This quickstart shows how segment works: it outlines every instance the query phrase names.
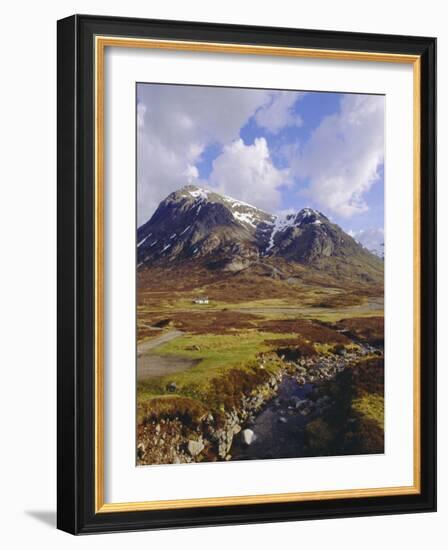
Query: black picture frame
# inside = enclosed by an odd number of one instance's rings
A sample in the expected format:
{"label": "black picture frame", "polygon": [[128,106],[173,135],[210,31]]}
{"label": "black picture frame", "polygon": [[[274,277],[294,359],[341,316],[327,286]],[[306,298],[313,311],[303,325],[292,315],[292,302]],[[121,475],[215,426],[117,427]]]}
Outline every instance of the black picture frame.
{"label": "black picture frame", "polygon": [[[436,511],[436,149],[436,38],[263,27],[77,15],[58,21],[58,169],[58,385],[57,414],[58,418],[57,527],[72,534],[300,520]],[[95,224],[94,63],[93,46],[96,35],[284,47],[385,53],[420,56],[421,66],[421,134],[420,214],[421,220],[421,295],[420,334],[421,436],[420,440],[421,480],[420,494],[361,497],[338,499],[153,510],[122,511],[95,513],[95,432],[94,319],[95,300],[94,267],[95,253],[94,238]]]}

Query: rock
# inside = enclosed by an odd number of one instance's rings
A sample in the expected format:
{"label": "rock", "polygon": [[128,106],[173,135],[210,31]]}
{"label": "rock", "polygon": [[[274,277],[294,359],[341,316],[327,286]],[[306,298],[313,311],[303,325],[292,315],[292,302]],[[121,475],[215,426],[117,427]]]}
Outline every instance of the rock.
{"label": "rock", "polygon": [[238,434],[241,430],[241,426],[239,424],[235,424],[237,425],[234,425],[232,429],[233,435],[234,435]]}
{"label": "rock", "polygon": [[167,390],[171,392],[172,392],[176,391],[177,387],[176,383],[172,382],[167,385]]}
{"label": "rock", "polygon": [[192,456],[196,456],[200,454],[200,452],[204,449],[204,445],[201,439],[197,441],[195,440],[189,440],[188,443],[187,447],[189,452]]}
{"label": "rock", "polygon": [[139,443],[137,447],[137,454],[139,459],[143,458],[143,457],[145,453],[145,446],[141,443]]}
{"label": "rock", "polygon": [[255,435],[253,431],[253,430],[246,428],[246,429],[242,431],[242,438],[243,442],[247,445],[250,445],[254,440]]}
{"label": "rock", "polygon": [[280,418],[279,416],[278,422],[280,423],[284,423],[284,424],[288,422],[287,418],[286,418],[282,416]]}
{"label": "rock", "polygon": [[323,396],[319,398],[318,398],[316,402],[316,406],[321,408],[325,406],[328,402],[329,401],[329,397],[327,396]]}
{"label": "rock", "polygon": [[200,347],[198,345],[194,344],[195,345],[187,346],[185,349],[189,351],[200,351]]}

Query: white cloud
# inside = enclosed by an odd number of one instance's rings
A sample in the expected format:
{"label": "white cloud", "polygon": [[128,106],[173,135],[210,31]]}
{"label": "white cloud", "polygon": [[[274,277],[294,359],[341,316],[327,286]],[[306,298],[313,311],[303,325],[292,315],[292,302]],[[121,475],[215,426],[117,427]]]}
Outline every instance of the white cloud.
{"label": "white cloud", "polygon": [[[275,168],[266,140],[261,136],[269,131],[274,150],[280,146],[276,135],[282,128],[302,125],[301,117],[293,110],[304,94],[299,92],[275,92],[262,90],[190,86],[138,85],[137,124],[138,137],[137,144],[138,224],[143,223],[150,217],[162,199],[170,193],[188,183],[207,184],[227,194],[271,211],[281,206],[281,187],[291,184],[292,176],[307,184],[306,197],[326,213],[348,218],[368,209],[365,196],[378,177],[378,171],[384,157],[384,98],[380,96],[346,95],[342,97],[339,112],[323,118],[306,143],[297,145],[283,145],[283,151],[287,151],[288,171]],[[207,147],[212,144],[223,146],[222,153],[214,161],[209,183],[199,181],[198,164]],[[245,145],[240,138],[240,130],[253,115],[259,130],[259,136],[252,145]]]}
{"label": "white cloud", "polygon": [[287,182],[288,174],[286,170],[279,170],[273,165],[266,140],[262,137],[256,139],[252,145],[245,145],[243,141],[239,139],[224,147],[222,154],[214,160],[212,172],[209,181],[212,186],[220,192],[270,211],[279,206],[281,199],[281,194],[279,187]]}
{"label": "white cloud", "polygon": [[294,113],[293,106],[305,93],[297,92],[279,91],[271,94],[269,103],[259,108],[255,116],[258,126],[266,129],[272,133],[277,133],[283,128],[289,126],[301,126],[303,122],[301,118],[298,114]]}
{"label": "white cloud", "polygon": [[310,182],[304,194],[315,202],[324,210],[346,218],[367,211],[368,207],[364,197],[378,178],[378,170],[384,159],[384,96],[346,95],[341,100],[339,113],[325,117],[312,134],[308,142],[301,148],[290,149],[288,154],[293,174]]}
{"label": "white cloud", "polygon": [[185,176],[189,184],[193,183],[199,178],[199,174],[197,169],[196,166],[189,164],[186,169],[184,173]]}
{"label": "white cloud", "polygon": [[239,137],[239,130],[255,112],[270,99],[269,93],[262,90],[246,90],[242,89],[165,85],[139,85],[137,112],[138,146],[137,156],[138,170],[138,224],[143,223],[150,217],[161,200],[168,194],[186,184],[194,182],[198,175],[196,165],[207,145],[214,143],[226,144]]}

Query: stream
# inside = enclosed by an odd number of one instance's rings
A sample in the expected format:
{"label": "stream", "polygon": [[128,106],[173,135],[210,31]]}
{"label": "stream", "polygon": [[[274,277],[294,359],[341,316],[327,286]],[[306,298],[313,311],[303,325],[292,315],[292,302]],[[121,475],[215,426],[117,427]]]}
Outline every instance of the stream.
{"label": "stream", "polygon": [[232,460],[264,459],[275,458],[294,458],[303,456],[303,434],[305,426],[316,416],[311,413],[307,414],[306,403],[308,396],[314,389],[314,385],[308,383],[301,385],[291,376],[285,375],[279,385],[278,393],[255,418],[252,422],[247,423],[243,429],[248,428],[254,432],[254,438],[250,445],[245,444],[242,437],[235,437],[231,450]]}
{"label": "stream", "polygon": [[[265,459],[274,458],[295,458],[308,456],[304,447],[304,430],[308,423],[320,416],[330,400],[329,396],[320,396],[316,401],[312,395],[316,386],[314,379],[307,383],[299,382],[295,377],[285,374],[280,382],[276,396],[268,402],[252,421],[246,422],[242,427],[243,431],[234,438],[230,453],[233,460]],[[326,380],[331,380],[336,372],[330,373],[328,369],[332,368],[339,372],[344,369],[347,362],[356,358],[347,354],[342,358],[335,358],[330,363],[328,358],[317,361],[314,367],[316,381],[319,385],[319,371],[323,373]],[[358,344],[362,355],[383,350],[361,342],[351,335],[352,340]],[[244,441],[244,430],[251,430],[250,443]]]}

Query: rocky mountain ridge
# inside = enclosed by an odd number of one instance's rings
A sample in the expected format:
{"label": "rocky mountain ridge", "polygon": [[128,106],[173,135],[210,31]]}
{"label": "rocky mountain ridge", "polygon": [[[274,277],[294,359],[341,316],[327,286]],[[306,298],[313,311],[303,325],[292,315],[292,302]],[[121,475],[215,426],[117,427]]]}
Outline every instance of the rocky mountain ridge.
{"label": "rocky mountain ridge", "polygon": [[255,265],[279,258],[289,263],[324,270],[348,273],[352,270],[357,277],[382,277],[383,263],[319,211],[309,208],[281,217],[271,214],[249,204],[206,189],[188,185],[168,195],[160,204],[150,220],[137,230],[137,256],[139,269],[151,266],[172,266],[187,262],[199,262],[210,269],[220,269],[237,272]]}

